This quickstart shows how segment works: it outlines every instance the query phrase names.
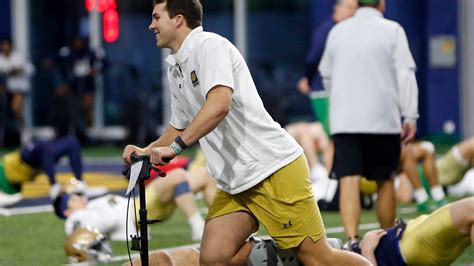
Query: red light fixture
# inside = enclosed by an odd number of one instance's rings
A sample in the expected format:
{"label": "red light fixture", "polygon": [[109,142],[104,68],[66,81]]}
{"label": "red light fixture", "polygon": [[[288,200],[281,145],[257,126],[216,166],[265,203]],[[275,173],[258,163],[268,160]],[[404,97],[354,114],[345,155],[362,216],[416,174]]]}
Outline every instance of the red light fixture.
{"label": "red light fixture", "polygon": [[118,39],[119,35],[119,16],[117,11],[117,7],[116,0],[86,0],[85,2],[86,8],[88,12],[92,12],[96,8],[98,13],[103,13],[103,34],[105,42],[114,42]]}
{"label": "red light fixture", "polygon": [[104,40],[107,42],[114,42],[118,39],[119,35],[119,18],[118,13],[117,11],[112,9],[105,12],[103,16],[103,32]]}

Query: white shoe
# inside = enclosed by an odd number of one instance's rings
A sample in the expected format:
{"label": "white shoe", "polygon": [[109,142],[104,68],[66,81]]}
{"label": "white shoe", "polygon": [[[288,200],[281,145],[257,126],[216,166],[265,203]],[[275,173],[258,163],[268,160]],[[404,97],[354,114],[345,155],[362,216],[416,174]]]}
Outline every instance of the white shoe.
{"label": "white shoe", "polygon": [[13,205],[17,203],[22,200],[22,195],[21,193],[11,194],[7,194],[3,192],[0,191],[0,207],[5,207]]}

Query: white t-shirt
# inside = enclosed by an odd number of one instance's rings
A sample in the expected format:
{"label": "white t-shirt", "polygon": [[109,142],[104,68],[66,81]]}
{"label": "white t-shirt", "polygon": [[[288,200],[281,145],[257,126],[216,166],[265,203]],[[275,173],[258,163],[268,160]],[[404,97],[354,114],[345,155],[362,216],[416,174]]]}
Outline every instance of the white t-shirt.
{"label": "white t-shirt", "polygon": [[418,118],[418,89],[414,73],[416,69],[415,63],[410,51],[404,30],[398,23],[383,18],[382,14],[374,8],[364,7],[358,9],[355,16],[339,23],[330,31],[319,69],[322,77],[329,86],[330,100],[331,133],[362,133],[395,134],[401,132],[401,116],[414,120]]}
{"label": "white t-shirt", "polygon": [[[65,231],[68,236],[76,229],[81,227],[90,226],[97,229],[112,240],[117,241],[124,241],[127,239],[126,234],[126,223],[127,199],[123,197],[111,194],[89,201],[86,208],[76,211],[67,218],[65,224]],[[133,204],[131,204],[128,216],[128,235],[136,235],[136,228],[133,222]]]}
{"label": "white t-shirt", "polygon": [[34,72],[34,66],[23,56],[19,53],[12,51],[8,57],[0,53],[0,74],[10,73],[14,69],[20,69],[22,72],[16,75],[8,75],[6,83],[8,91],[25,93],[30,90],[30,83],[29,78]]}
{"label": "white t-shirt", "polygon": [[187,127],[200,110],[210,89],[218,85],[230,87],[233,91],[231,110],[224,120],[211,132],[199,140],[200,145],[206,158],[209,173],[217,179],[218,188],[229,193],[234,194],[247,190],[260,182],[282,167],[288,164],[300,156],[304,152],[293,138],[273,120],[264,108],[248,68],[243,58],[236,48],[226,39],[216,34],[203,31],[202,27],[198,27],[189,34],[176,54],[168,56],[166,61],[169,65],[168,70],[168,77],[171,89],[171,107],[172,111],[170,124],[177,129],[183,129]]}

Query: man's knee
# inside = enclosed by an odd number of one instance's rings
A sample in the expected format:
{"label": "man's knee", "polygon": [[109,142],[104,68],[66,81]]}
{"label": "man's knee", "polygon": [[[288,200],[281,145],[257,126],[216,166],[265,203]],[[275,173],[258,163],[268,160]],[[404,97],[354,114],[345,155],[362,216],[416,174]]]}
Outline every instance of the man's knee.
{"label": "man's knee", "polygon": [[360,176],[348,176],[340,179],[340,184],[341,192],[347,191],[350,192],[358,192],[360,188]]}
{"label": "man's knee", "polygon": [[386,190],[392,191],[393,189],[393,193],[395,190],[394,183],[392,179],[387,179],[385,180],[378,180],[376,181],[377,185],[377,188],[378,192]]}

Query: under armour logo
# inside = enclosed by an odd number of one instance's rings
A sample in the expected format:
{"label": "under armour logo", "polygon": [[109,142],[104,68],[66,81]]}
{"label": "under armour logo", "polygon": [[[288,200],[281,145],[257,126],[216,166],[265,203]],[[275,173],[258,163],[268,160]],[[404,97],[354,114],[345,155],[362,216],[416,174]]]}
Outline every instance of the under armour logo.
{"label": "under armour logo", "polygon": [[283,223],[283,226],[285,229],[292,226],[291,220],[289,221],[287,222],[289,223]]}

